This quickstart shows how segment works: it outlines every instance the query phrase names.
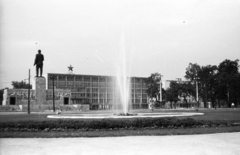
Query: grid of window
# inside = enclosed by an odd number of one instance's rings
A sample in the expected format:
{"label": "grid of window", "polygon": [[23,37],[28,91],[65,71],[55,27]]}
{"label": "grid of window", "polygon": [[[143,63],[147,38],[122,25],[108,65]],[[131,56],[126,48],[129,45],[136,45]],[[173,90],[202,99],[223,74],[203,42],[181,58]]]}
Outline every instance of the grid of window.
{"label": "grid of window", "polygon": [[87,95],[84,93],[80,93],[80,97],[85,97]]}
{"label": "grid of window", "polygon": [[88,76],[84,76],[83,80],[85,81],[83,82],[90,82],[90,77]]}
{"label": "grid of window", "polygon": [[92,99],[93,104],[94,103],[98,103],[98,99]]}
{"label": "grid of window", "polygon": [[82,81],[82,77],[80,76],[75,76],[75,81]]}
{"label": "grid of window", "polygon": [[75,86],[77,87],[81,87],[82,85],[82,83],[80,82],[75,82]]}
{"label": "grid of window", "polygon": [[73,104],[89,104],[90,100],[88,99],[72,99]]}
{"label": "grid of window", "polygon": [[135,88],[142,88],[142,85],[140,84],[135,84]]}
{"label": "grid of window", "polygon": [[142,94],[142,98],[147,98],[147,94]]}
{"label": "grid of window", "polygon": [[143,80],[139,78],[135,78],[135,83],[141,83],[142,81]]}
{"label": "grid of window", "polygon": [[100,98],[106,98],[106,94],[104,93],[100,93]]}
{"label": "grid of window", "polygon": [[74,81],[74,76],[67,76],[67,81]]}
{"label": "grid of window", "polygon": [[137,89],[136,88],[135,93],[141,93],[142,92],[141,89]]}
{"label": "grid of window", "polygon": [[90,83],[83,83],[83,86],[86,87],[90,87]]}
{"label": "grid of window", "polygon": [[142,103],[147,103],[147,99],[142,99]]}
{"label": "grid of window", "polygon": [[73,82],[69,82],[69,80],[67,83],[67,87],[73,87],[74,83]]}
{"label": "grid of window", "polygon": [[92,96],[94,98],[98,98],[98,94],[97,93],[93,93]]}
{"label": "grid of window", "polygon": [[59,81],[58,83],[58,87],[65,87],[66,86],[66,82]]}
{"label": "grid of window", "polygon": [[113,103],[113,100],[111,99],[107,99],[107,103]]}
{"label": "grid of window", "polygon": [[145,89],[147,88],[147,84],[142,84],[142,88],[146,88]]}
{"label": "grid of window", "polygon": [[[59,89],[70,89],[72,90],[72,94],[71,98],[75,100],[73,101],[77,103],[82,103],[87,101],[87,100],[92,102],[90,103],[117,103],[117,104],[121,102],[121,96],[119,88],[116,85],[115,81],[117,80],[116,77],[99,76],[71,75],[51,74],[48,78],[48,85],[51,90],[52,88],[52,82],[50,76],[54,76],[55,80],[54,82],[54,86]],[[147,86],[144,78],[137,78],[135,77],[128,80],[132,81],[131,82],[131,95],[130,95],[132,103],[144,103],[144,104],[148,102],[147,99],[148,98],[147,91]]]}
{"label": "grid of window", "polygon": [[100,88],[100,92],[106,92],[106,88]]}
{"label": "grid of window", "polygon": [[106,78],[104,77],[100,77],[99,80],[99,82],[106,82]]}
{"label": "grid of window", "polygon": [[135,99],[135,103],[140,103],[141,100],[139,99]]}
{"label": "grid of window", "polygon": [[141,94],[139,93],[140,94],[135,94],[135,98],[141,98]]}
{"label": "grid of window", "polygon": [[73,99],[78,98],[82,98],[86,97],[86,93],[72,93],[71,96],[72,94],[71,98]]}
{"label": "grid of window", "polygon": [[98,83],[93,82],[92,85],[92,87],[98,87]]}
{"label": "grid of window", "polygon": [[92,82],[98,82],[98,77],[92,77]]}
{"label": "grid of window", "polygon": [[[52,89],[53,83],[53,81],[49,81],[49,83],[48,84],[50,89]],[[54,85],[55,87],[58,86],[58,82],[56,81],[54,81]]]}
{"label": "grid of window", "polygon": [[99,87],[106,87],[106,83],[100,82],[99,85]]}
{"label": "grid of window", "polygon": [[64,76],[59,76],[59,79],[57,80],[62,81],[66,81],[66,77]]}
{"label": "grid of window", "polygon": [[100,103],[105,103],[106,102],[105,99],[100,99]]}
{"label": "grid of window", "polygon": [[98,88],[92,88],[92,92],[98,92]]}

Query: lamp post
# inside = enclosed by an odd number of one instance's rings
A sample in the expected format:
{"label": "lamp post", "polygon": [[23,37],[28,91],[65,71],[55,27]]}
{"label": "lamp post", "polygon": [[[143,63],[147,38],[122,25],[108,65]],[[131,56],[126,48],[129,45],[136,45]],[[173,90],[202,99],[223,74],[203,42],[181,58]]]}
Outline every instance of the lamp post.
{"label": "lamp post", "polygon": [[29,74],[28,83],[29,81],[28,90],[28,114],[30,114],[30,68],[29,70]]}
{"label": "lamp post", "polygon": [[195,79],[196,85],[196,99],[198,106],[199,109],[198,98],[198,83],[197,78]]}
{"label": "lamp post", "polygon": [[30,113],[30,68],[29,71],[29,77],[26,79],[24,79],[25,84],[27,79],[28,81],[28,103],[27,110],[29,115]]}
{"label": "lamp post", "polygon": [[196,88],[196,100],[198,108],[199,108],[199,104],[198,91],[198,82],[197,73],[195,73],[195,77],[194,80],[195,78]]}
{"label": "lamp post", "polygon": [[159,79],[160,91],[159,89],[160,98],[160,102],[162,102],[162,85],[161,82],[162,84],[162,79],[160,79],[164,76],[163,75],[162,76],[160,72],[158,77]]}
{"label": "lamp post", "polygon": [[53,110],[55,113],[55,96],[54,83],[54,76],[52,76],[52,85],[53,89],[52,87],[53,91]]}

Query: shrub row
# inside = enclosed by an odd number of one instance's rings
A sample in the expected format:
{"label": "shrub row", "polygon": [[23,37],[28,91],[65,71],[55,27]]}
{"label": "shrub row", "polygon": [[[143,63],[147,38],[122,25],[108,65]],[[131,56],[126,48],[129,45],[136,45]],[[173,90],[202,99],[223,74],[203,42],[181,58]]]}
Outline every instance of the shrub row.
{"label": "shrub row", "polygon": [[0,124],[0,131],[18,130],[21,131],[22,129],[27,130],[35,130],[39,131],[50,130],[90,130],[88,129],[95,130],[103,130],[126,129],[131,129],[154,128],[180,128],[203,127],[214,127],[231,126],[231,123],[230,123],[226,121],[211,121],[195,120],[191,118],[182,119],[172,118],[143,118],[139,119],[112,119],[90,120],[61,120],[39,121],[31,121],[9,122],[5,122]]}

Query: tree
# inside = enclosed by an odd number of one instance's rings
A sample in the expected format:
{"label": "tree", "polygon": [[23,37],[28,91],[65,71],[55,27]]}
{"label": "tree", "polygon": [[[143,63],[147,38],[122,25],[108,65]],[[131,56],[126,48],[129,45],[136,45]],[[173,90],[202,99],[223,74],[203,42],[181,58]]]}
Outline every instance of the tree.
{"label": "tree", "polygon": [[238,73],[236,80],[236,85],[237,89],[236,93],[237,99],[236,105],[238,105],[240,101],[240,73]]}
{"label": "tree", "polygon": [[[192,84],[196,85],[200,82],[199,79],[199,73],[201,69],[200,65],[196,64],[198,63],[192,64],[194,63],[189,63],[188,69],[187,67],[186,70],[185,74],[186,72],[185,78],[191,82]],[[195,91],[196,92],[192,94],[195,98],[197,102],[197,92]],[[198,96],[199,98],[199,93]]]}
{"label": "tree", "polygon": [[176,81],[172,81],[170,82],[170,86],[166,91],[166,101],[169,101],[170,103],[170,107],[173,108],[172,103],[173,101],[174,103],[174,108],[176,108],[176,102],[179,101],[178,95],[179,95],[178,83]]}
{"label": "tree", "polygon": [[232,61],[227,59],[225,60],[219,64],[218,69],[218,82],[220,91],[219,94],[220,99],[223,99],[228,101],[228,106],[230,107],[231,102],[233,102],[237,103],[238,94],[238,90],[237,86],[238,82],[238,73],[239,75],[238,66],[239,68],[238,61],[239,61],[238,59],[234,61]]}
{"label": "tree", "polygon": [[189,65],[187,69],[186,67],[186,72],[184,73],[186,73],[185,77],[186,79],[192,81],[190,82],[196,81],[197,78],[198,80],[199,76],[198,75],[201,68],[198,64],[194,63],[196,64],[189,63]]}
{"label": "tree", "polygon": [[1,89],[0,92],[0,105],[2,105],[3,97],[4,89]]}
{"label": "tree", "polygon": [[186,103],[187,108],[189,107],[188,104],[187,97],[193,96],[192,95],[194,92],[194,88],[193,84],[190,83],[192,82],[182,82],[184,83],[180,83],[178,84],[179,94],[180,97],[184,97],[183,98]]}
{"label": "tree", "polygon": [[[214,107],[216,108],[216,99],[218,104],[220,107],[220,100],[224,100],[228,101],[228,106],[230,106],[231,102],[233,102],[237,104],[239,99],[239,84],[240,86],[239,79],[238,60],[233,61],[229,60],[226,60],[222,62],[217,66],[213,65],[199,66],[198,64],[194,64],[190,63],[188,67],[187,69],[186,67],[186,73],[185,78],[191,81],[192,84],[197,82],[199,87],[199,91],[198,96],[200,98],[204,101],[204,108],[205,106],[206,108],[208,100],[212,102]],[[196,97],[195,92],[193,95]]]}
{"label": "tree", "polygon": [[214,106],[215,106],[215,102],[217,89],[217,66],[214,66],[208,65],[206,66],[202,66],[200,70],[199,71],[200,90],[200,93],[204,102],[204,106],[206,109],[208,100],[211,100]]}
{"label": "tree", "polygon": [[[160,87],[159,85],[160,85],[159,83],[161,79],[161,75],[158,73],[152,73],[154,74],[150,74],[152,75],[146,79],[147,87],[147,94],[148,94],[150,98],[156,97],[157,99],[157,95],[159,94]],[[164,93],[165,92],[164,89],[162,89],[163,97],[165,96]]]}
{"label": "tree", "polygon": [[[207,101],[210,100],[211,100],[215,108],[215,101],[217,90],[217,75],[216,77],[217,71],[217,66],[205,65],[207,66],[200,66],[197,64],[193,64],[191,62],[186,70],[186,73],[185,78],[191,81],[191,83],[196,85],[196,81],[198,84],[198,97],[202,99],[203,99],[205,109],[207,106]],[[196,93],[192,93],[195,98],[197,98]],[[196,92],[196,90],[194,91]]]}
{"label": "tree", "polygon": [[[14,89],[28,89],[29,88],[29,84],[28,84],[24,81],[19,81],[21,82],[16,81],[12,81],[12,85]],[[30,89],[32,89],[32,85],[30,85]]]}

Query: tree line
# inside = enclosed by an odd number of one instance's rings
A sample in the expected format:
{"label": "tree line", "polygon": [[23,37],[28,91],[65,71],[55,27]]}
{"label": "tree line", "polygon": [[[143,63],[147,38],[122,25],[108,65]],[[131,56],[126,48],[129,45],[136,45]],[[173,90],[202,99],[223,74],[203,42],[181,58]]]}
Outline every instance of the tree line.
{"label": "tree line", "polygon": [[[169,86],[166,90],[162,90],[163,96],[164,101],[169,101],[171,108],[177,107],[176,106],[177,101],[179,101],[179,97],[182,97],[186,104],[186,107],[188,107],[187,97],[193,97],[197,101],[197,97],[199,100],[204,102],[204,107],[207,108],[207,102],[211,102],[213,107],[216,108],[221,106],[221,103],[225,103],[229,108],[233,102],[235,105],[239,105],[240,99],[240,74],[239,70],[238,59],[233,61],[226,59],[217,66],[213,65],[200,66],[199,64],[195,63],[190,63],[186,69],[185,76],[186,81],[171,81]],[[159,80],[155,77],[159,77],[158,73],[155,73],[148,77],[146,83],[147,81],[148,88],[147,92],[150,97],[157,97],[159,93]],[[199,103],[198,101],[198,107]]]}

